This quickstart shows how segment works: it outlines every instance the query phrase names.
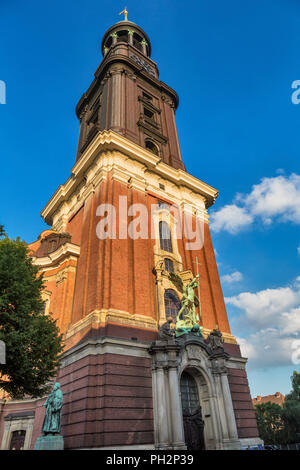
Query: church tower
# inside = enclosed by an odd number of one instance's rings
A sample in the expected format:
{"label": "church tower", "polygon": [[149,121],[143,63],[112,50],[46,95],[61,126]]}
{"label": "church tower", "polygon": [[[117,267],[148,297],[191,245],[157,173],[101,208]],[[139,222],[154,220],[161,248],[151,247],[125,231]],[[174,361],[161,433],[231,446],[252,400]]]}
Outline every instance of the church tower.
{"label": "church tower", "polygon": [[[94,75],[94,79],[77,104],[76,113],[81,124],[75,164],[67,181],[59,187],[41,213],[49,226],[30,247],[34,261],[43,273],[46,285],[43,295],[46,312],[56,318],[65,340],[65,351],[58,379],[64,394],[62,432],[67,449],[234,449],[259,441],[245,368],[246,359],[241,357],[239,346],[230,331],[209,229],[208,209],[218,196],[217,190],[186,172],[180,150],[175,117],[179,97],[172,88],[160,80],[158,67],[151,57],[151,44],[146,32],[129,20],[125,19],[110,27],[104,35],[101,47],[103,58]],[[27,400],[21,407],[12,401],[7,403],[4,411],[5,429],[2,440],[2,449],[9,445],[12,429],[10,416],[14,415],[14,427],[18,414],[30,416],[25,428],[28,448],[32,448],[40,430],[42,408],[39,400]],[[175,339],[168,328],[167,318],[172,317],[175,325],[183,296],[180,283],[172,282],[171,272],[185,287],[196,277],[195,292],[199,300],[194,310],[201,333],[186,332]]]}

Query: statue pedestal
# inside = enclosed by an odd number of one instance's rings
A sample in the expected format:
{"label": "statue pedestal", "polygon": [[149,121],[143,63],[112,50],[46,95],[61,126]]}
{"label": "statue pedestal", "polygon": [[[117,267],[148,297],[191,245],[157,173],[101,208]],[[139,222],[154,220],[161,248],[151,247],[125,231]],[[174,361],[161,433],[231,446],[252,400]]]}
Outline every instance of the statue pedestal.
{"label": "statue pedestal", "polygon": [[54,435],[49,434],[42,436],[38,438],[35,444],[34,450],[64,450],[64,440],[62,435],[58,434]]}

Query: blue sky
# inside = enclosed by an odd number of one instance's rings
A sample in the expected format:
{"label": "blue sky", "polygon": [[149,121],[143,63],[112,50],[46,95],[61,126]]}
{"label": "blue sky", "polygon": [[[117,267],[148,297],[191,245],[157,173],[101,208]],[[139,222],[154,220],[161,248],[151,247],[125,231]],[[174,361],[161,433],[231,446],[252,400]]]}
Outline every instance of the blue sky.
{"label": "blue sky", "polygon": [[[158,63],[161,79],[175,89],[179,95],[180,103],[176,116],[182,154],[188,171],[220,190],[220,195],[211,213],[213,238],[232,331],[240,339],[245,353],[249,355],[248,372],[252,396],[290,391],[290,374],[300,366],[292,363],[293,344],[300,337],[299,236],[300,212],[299,152],[300,106],[292,103],[292,81],[300,79],[299,38],[300,5],[297,0],[205,0],[185,2],[177,0],[153,0],[146,2],[127,0],[129,19],[140,25],[152,40],[152,59]],[[118,14],[126,4],[117,0],[110,5],[96,0],[54,0],[50,2],[11,0],[0,5],[0,35],[2,48],[0,78],[7,86],[6,105],[0,105],[1,173],[2,196],[0,210],[0,218],[10,237],[19,236],[29,242],[33,241],[46,226],[38,214],[59,185],[65,182],[74,163],[79,127],[75,113],[75,105],[93,79],[93,74],[101,60],[100,46],[102,37],[107,28],[121,19]]]}

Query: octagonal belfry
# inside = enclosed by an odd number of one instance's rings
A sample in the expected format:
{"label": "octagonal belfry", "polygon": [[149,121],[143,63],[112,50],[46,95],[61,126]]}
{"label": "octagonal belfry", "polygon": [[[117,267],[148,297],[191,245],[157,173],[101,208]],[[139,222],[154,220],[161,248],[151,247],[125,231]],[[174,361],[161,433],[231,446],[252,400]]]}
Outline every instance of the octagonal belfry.
{"label": "octagonal belfry", "polygon": [[126,43],[137,49],[145,55],[145,56],[150,57],[151,55],[151,44],[149,39],[147,35],[139,26],[134,23],[130,21],[121,21],[117,23],[109,28],[104,35],[102,41],[101,48],[103,56],[104,56],[109,52],[112,47],[119,43]]}

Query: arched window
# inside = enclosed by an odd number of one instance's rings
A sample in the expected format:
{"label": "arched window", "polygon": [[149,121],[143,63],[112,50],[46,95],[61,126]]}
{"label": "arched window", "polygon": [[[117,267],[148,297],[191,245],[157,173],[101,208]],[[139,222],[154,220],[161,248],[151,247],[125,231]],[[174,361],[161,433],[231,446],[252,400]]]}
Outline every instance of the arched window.
{"label": "arched window", "polygon": [[145,146],[147,150],[151,151],[153,153],[158,156],[159,154],[159,150],[157,146],[150,140],[146,140],[145,142]]}
{"label": "arched window", "polygon": [[176,318],[179,310],[180,310],[181,304],[179,299],[175,291],[171,289],[167,289],[164,294],[165,312],[166,318],[170,317],[170,315],[173,319],[175,323],[176,322]]}
{"label": "arched window", "polygon": [[187,372],[183,372],[181,376],[180,384],[181,396],[182,403],[183,415],[190,415],[197,411],[200,406],[199,402],[199,398],[197,386],[195,379]]}
{"label": "arched window", "polygon": [[168,258],[165,258],[164,260],[165,270],[169,272],[174,272],[174,265],[172,260]]}
{"label": "arched window", "polygon": [[160,220],[159,225],[160,247],[162,250],[167,251],[171,253],[173,252],[171,235],[169,225],[165,222]]}

